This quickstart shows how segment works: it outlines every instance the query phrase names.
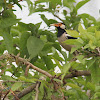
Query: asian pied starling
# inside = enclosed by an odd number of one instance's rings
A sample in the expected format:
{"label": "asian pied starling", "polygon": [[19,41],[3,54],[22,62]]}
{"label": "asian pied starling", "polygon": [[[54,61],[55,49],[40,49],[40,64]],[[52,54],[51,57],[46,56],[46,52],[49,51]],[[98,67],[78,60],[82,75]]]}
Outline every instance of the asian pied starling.
{"label": "asian pied starling", "polygon": [[59,42],[62,47],[68,51],[71,51],[71,48],[74,47],[76,46],[74,45],[67,45],[66,43],[62,43],[66,40],[69,39],[78,39],[74,37],[72,37],[68,34],[67,33],[65,30],[66,28],[64,23],[53,23],[55,24],[50,24],[50,26],[54,26],[57,27],[58,31],[57,36]]}

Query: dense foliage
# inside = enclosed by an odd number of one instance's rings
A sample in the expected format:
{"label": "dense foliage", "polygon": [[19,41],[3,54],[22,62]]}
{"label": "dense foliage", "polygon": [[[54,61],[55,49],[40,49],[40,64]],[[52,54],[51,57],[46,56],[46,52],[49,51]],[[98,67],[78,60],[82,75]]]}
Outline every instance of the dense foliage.
{"label": "dense foliage", "polygon": [[[73,44],[77,46],[72,49],[70,53],[63,50],[57,41],[56,32],[55,33],[48,30],[43,30],[39,28],[41,23],[34,24],[32,23],[27,24],[21,21],[21,19],[17,19],[16,15],[13,13],[17,11],[12,6],[16,5],[22,9],[22,5],[23,0],[0,0],[0,34],[1,38],[0,43],[0,80],[2,80],[0,84],[0,100],[6,98],[10,100],[19,100],[19,98],[22,100],[66,100],[68,97],[68,100],[99,100],[100,98],[100,22],[96,21],[96,19],[88,14],[84,13],[85,14],[77,14],[78,10],[85,4],[90,0],[83,0],[76,4],[74,0],[37,0],[33,2],[30,0],[24,0],[27,2],[29,10],[29,16],[34,13],[39,12],[45,12],[50,13],[56,18],[65,23],[67,29],[67,33],[79,39],[75,40],[68,40],[64,42],[68,44]],[[48,28],[50,24],[58,22],[54,19],[47,19],[45,14],[40,14],[41,18],[47,26]],[[21,94],[24,90],[32,85],[36,84],[36,87],[39,82],[38,88],[33,88],[30,92],[26,94],[21,97],[16,94]],[[80,54],[75,57],[72,53],[77,50]],[[61,72],[59,73],[55,73],[55,67],[59,68]],[[41,69],[39,71],[37,68],[33,70],[31,64]],[[59,13],[62,13],[63,18],[58,17]],[[71,60],[77,57],[77,61]],[[10,72],[11,76],[6,73]],[[45,74],[47,71],[50,75]],[[79,75],[76,73],[81,72]],[[9,53],[4,53],[6,51]],[[83,72],[88,72],[83,74]],[[45,71],[44,73],[43,75],[43,71]],[[38,99],[35,98],[38,97]]]}

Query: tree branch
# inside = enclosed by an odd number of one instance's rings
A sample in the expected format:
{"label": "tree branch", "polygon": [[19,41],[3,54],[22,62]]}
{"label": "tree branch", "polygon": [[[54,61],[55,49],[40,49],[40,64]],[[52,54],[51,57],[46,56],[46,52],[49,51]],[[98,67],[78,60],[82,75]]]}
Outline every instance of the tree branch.
{"label": "tree branch", "polygon": [[36,92],[35,100],[38,100],[39,92],[39,88],[38,90],[40,83],[39,81],[36,86],[36,90],[35,88]]}
{"label": "tree branch", "polygon": [[[37,83],[30,86],[26,88],[16,95],[19,99],[26,95],[27,94],[33,91],[34,89],[35,91],[35,88],[38,83],[37,81]],[[13,99],[14,100],[16,100],[15,96]]]}
{"label": "tree branch", "polygon": [[28,76],[28,71],[30,67],[30,65],[28,65],[25,70],[25,76]]}
{"label": "tree branch", "polygon": [[7,54],[0,56],[0,60],[2,60],[6,58],[7,59],[8,58],[12,59],[10,58],[15,59],[16,62],[16,58],[18,62],[21,62],[27,66],[30,65],[30,67],[39,72],[49,77],[49,78],[53,78],[53,76],[47,72],[35,66],[31,63],[25,59],[18,56],[16,56],[12,54]]}
{"label": "tree branch", "polygon": [[14,83],[18,82],[25,83],[32,83],[30,82],[21,81],[17,81],[7,80],[2,80],[3,83],[9,83],[7,82]]}
{"label": "tree branch", "polygon": [[11,54],[9,55],[8,53],[8,56],[10,56],[14,58],[16,61],[16,58],[19,62],[23,62],[26,66],[30,65],[30,67],[39,72],[49,77],[50,78],[54,77],[53,76],[47,72],[35,66],[31,63],[29,62],[25,59]]}
{"label": "tree branch", "polygon": [[10,91],[15,98],[15,100],[20,100],[12,90],[10,90]]}
{"label": "tree branch", "polygon": [[55,14],[53,14],[54,16],[63,22],[63,21],[60,17]]}
{"label": "tree branch", "polygon": [[66,74],[63,80],[64,84],[66,84],[65,80],[69,78],[71,78],[81,76],[90,76],[91,75],[90,71],[85,70],[83,71],[74,71],[74,74],[73,72],[69,74]]}

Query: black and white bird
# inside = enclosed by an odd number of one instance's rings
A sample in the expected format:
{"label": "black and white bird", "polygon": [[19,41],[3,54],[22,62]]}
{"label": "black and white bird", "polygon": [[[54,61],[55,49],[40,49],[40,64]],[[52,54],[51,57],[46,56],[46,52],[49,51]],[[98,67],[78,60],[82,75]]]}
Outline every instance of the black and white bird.
{"label": "black and white bird", "polygon": [[67,33],[65,30],[66,28],[64,23],[53,23],[55,24],[50,24],[50,26],[55,26],[58,30],[57,37],[59,42],[62,47],[68,51],[71,51],[71,48],[74,47],[76,46],[74,45],[68,45],[65,43],[63,42],[66,41],[68,39],[78,39],[74,37],[73,37],[68,34]]}

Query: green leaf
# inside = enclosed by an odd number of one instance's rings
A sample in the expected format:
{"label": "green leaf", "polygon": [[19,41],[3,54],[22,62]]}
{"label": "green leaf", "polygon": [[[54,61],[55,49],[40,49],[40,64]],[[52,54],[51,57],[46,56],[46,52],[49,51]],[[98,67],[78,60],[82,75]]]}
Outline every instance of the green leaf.
{"label": "green leaf", "polygon": [[1,45],[0,43],[0,54],[3,54],[4,52],[5,49],[6,51],[6,46],[4,42],[4,40],[2,41],[0,41]]}
{"label": "green leaf", "polygon": [[96,40],[100,40],[100,31],[96,31],[95,34]]}
{"label": "green leaf", "polygon": [[95,62],[93,63],[89,69],[91,72],[92,81],[96,84],[100,82],[100,70],[99,66],[100,64],[99,60],[95,58]]}
{"label": "green leaf", "polygon": [[12,37],[19,36],[20,36],[21,32],[15,27],[11,27],[11,32],[10,30]]}
{"label": "green leaf", "polygon": [[20,44],[19,42],[20,48],[20,52],[22,57],[24,57],[24,55],[28,56],[27,43],[27,39],[28,39],[30,35],[31,34],[27,32],[23,32],[21,35],[20,40]]}
{"label": "green leaf", "polygon": [[86,44],[84,47],[84,49],[91,47],[88,45],[90,44]]}
{"label": "green leaf", "polygon": [[78,27],[78,31],[81,33],[85,33],[86,32],[83,28],[81,24],[81,22]]}
{"label": "green leaf", "polygon": [[16,15],[12,12],[14,11],[8,10],[4,10],[2,17],[2,19],[0,19],[0,28],[6,28],[11,26],[14,25],[20,21],[20,19],[16,19]]}
{"label": "green leaf", "polygon": [[87,28],[91,25],[92,27],[92,24],[96,24],[96,19],[92,16],[88,14],[84,13],[79,15],[83,21],[85,27]]}
{"label": "green leaf", "polygon": [[24,0],[27,2],[28,6],[30,6],[31,1],[29,0]]}
{"label": "green leaf", "polygon": [[65,84],[75,89],[80,90],[82,89],[77,85],[72,83],[69,83]]}
{"label": "green leaf", "polygon": [[44,22],[49,26],[51,24],[48,24],[48,20],[45,16],[44,14],[39,14]]}
{"label": "green leaf", "polygon": [[91,39],[89,42],[89,45],[91,49],[95,49],[96,47],[97,46],[93,45],[93,41]]}
{"label": "green leaf", "polygon": [[36,99],[32,99],[33,92],[29,93],[22,97],[21,100],[34,100]]}
{"label": "green leaf", "polygon": [[95,33],[96,30],[98,30],[99,26],[92,26],[87,28],[87,32],[91,32]]}
{"label": "green leaf", "polygon": [[39,54],[42,49],[44,45],[43,41],[33,36],[30,36],[27,41],[27,48],[31,59],[37,55]]}
{"label": "green leaf", "polygon": [[80,1],[76,6],[76,10],[78,10],[80,8],[89,1],[91,0],[82,0],[84,1]]}
{"label": "green leaf", "polygon": [[86,87],[88,87],[90,90],[95,91],[95,85],[93,83],[89,82],[87,82]]}
{"label": "green leaf", "polygon": [[17,78],[23,81],[25,81],[27,79],[23,76],[19,76],[21,77]]}
{"label": "green leaf", "polygon": [[33,4],[30,0],[29,12],[29,15],[28,16],[32,14],[34,11]]}
{"label": "green leaf", "polygon": [[48,70],[46,66],[45,67],[45,63],[42,59],[38,59],[35,63],[34,61],[34,65],[37,66],[39,66],[37,67],[47,71]]}
{"label": "green leaf", "polygon": [[10,18],[6,18],[1,20],[0,21],[0,28],[6,28],[11,26],[14,25],[20,21],[20,19]]}
{"label": "green leaf", "polygon": [[10,76],[4,75],[0,78],[3,80],[15,81],[15,79]]}
{"label": "green leaf", "polygon": [[57,5],[61,5],[61,0],[48,0],[50,1],[49,4],[49,8],[51,9],[55,9]]}
{"label": "green leaf", "polygon": [[95,63],[96,59],[92,59],[88,61],[87,64],[88,69]]}
{"label": "green leaf", "polygon": [[94,32],[93,35],[91,32],[87,32],[86,34],[87,38],[93,42],[94,45],[96,42],[97,42],[95,37],[94,34],[95,36]]}
{"label": "green leaf", "polygon": [[[94,95],[94,100],[96,100],[98,98],[100,98],[100,92],[96,92]],[[100,99],[98,99],[98,100],[99,100]]]}
{"label": "green leaf", "polygon": [[54,43],[50,42],[49,42],[45,43],[45,44],[41,52],[40,51],[41,55],[45,56],[51,51],[52,45]]}
{"label": "green leaf", "polygon": [[52,61],[50,56],[44,56],[42,57],[47,67],[48,70],[49,68],[49,70],[54,68],[54,65]]}
{"label": "green leaf", "polygon": [[85,64],[86,57],[85,59],[83,55],[79,55],[78,57],[77,55],[77,59],[83,64]]}
{"label": "green leaf", "polygon": [[18,0],[13,0],[13,1],[15,4],[18,3]]}
{"label": "green leaf", "polygon": [[23,76],[19,76],[21,77],[17,78],[23,81],[28,82],[35,83],[36,79],[33,78],[31,79],[28,78],[28,79]]}
{"label": "green leaf", "polygon": [[66,63],[63,67],[62,71],[61,72],[63,73],[62,78],[63,79],[66,74],[67,72],[68,74],[70,67],[71,69],[71,63]]}
{"label": "green leaf", "polygon": [[66,39],[68,40],[64,41],[64,43],[73,45],[78,41],[75,39]]}
{"label": "green leaf", "polygon": [[14,83],[11,88],[12,91],[18,90],[22,85],[22,83],[20,82],[16,82],[18,83]]}
{"label": "green leaf", "polygon": [[18,3],[16,3],[21,10],[22,10],[22,5],[21,4],[17,2]]}
{"label": "green leaf", "polygon": [[63,5],[67,7],[72,11],[74,7],[75,0],[63,0]]}
{"label": "green leaf", "polygon": [[70,67],[71,67],[71,64],[70,63],[66,63],[63,67],[63,71],[62,69],[63,73],[67,73],[68,72]]}
{"label": "green leaf", "polygon": [[17,27],[14,27],[15,29],[19,31],[19,37],[21,33],[22,32],[30,31],[29,28],[29,24],[23,23],[24,22],[19,22]]}
{"label": "green leaf", "polygon": [[62,68],[62,67],[60,63],[57,59],[54,59],[56,58],[52,56],[52,57],[56,64],[61,70]]}
{"label": "green leaf", "polygon": [[35,3],[37,4],[38,3],[49,2],[51,0],[37,0]]}
{"label": "green leaf", "polygon": [[100,41],[99,39],[97,46],[100,47]]}
{"label": "green leaf", "polygon": [[95,86],[95,91],[99,92],[100,90],[100,86]]}
{"label": "green leaf", "polygon": [[40,88],[39,88],[42,95],[42,97],[44,93],[45,81],[43,79],[40,86]]}
{"label": "green leaf", "polygon": [[54,56],[56,60],[57,59],[59,61],[63,61],[65,60],[61,57],[60,56],[57,52],[56,50],[54,54],[53,53],[53,58]]}
{"label": "green leaf", "polygon": [[61,51],[61,53],[63,56],[66,62],[67,58],[67,53],[63,51]]}
{"label": "green leaf", "polygon": [[0,1],[0,5],[5,2],[2,0]]}
{"label": "green leaf", "polygon": [[66,32],[70,35],[74,37],[80,37],[79,33],[77,31],[73,30],[66,30]]}
{"label": "green leaf", "polygon": [[6,48],[10,54],[11,53],[13,52],[13,39],[11,35],[9,33],[7,29],[3,29],[2,36],[3,36],[6,47]]}

